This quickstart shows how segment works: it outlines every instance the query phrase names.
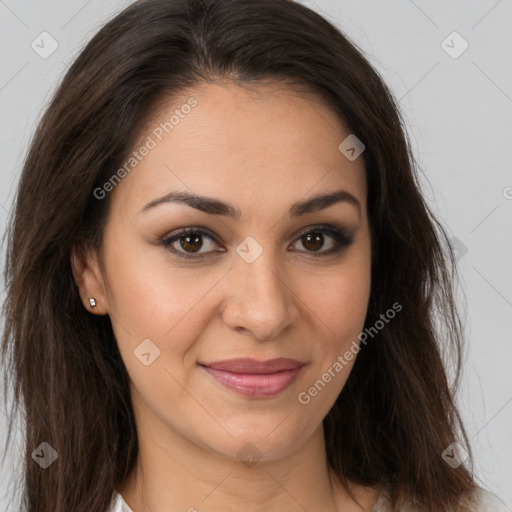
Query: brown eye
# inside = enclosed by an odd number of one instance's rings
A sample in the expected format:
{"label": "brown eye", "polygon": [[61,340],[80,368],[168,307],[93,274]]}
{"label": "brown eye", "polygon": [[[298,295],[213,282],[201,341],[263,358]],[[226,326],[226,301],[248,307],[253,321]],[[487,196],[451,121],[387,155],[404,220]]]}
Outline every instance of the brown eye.
{"label": "brown eye", "polygon": [[320,233],[310,233],[303,235],[301,239],[303,244],[307,249],[312,251],[316,251],[320,250],[323,246],[324,242],[324,236]]}
{"label": "brown eye", "polygon": [[184,235],[179,238],[181,247],[187,252],[196,252],[200,250],[203,245],[201,235],[196,234],[194,235]]}
{"label": "brown eye", "polygon": [[302,233],[294,245],[300,242],[306,250],[295,249],[299,252],[309,253],[314,257],[326,256],[340,252],[353,243],[353,237],[347,234],[338,228],[328,225],[315,226]]}
{"label": "brown eye", "polygon": [[198,259],[209,255],[215,252],[224,252],[214,250],[219,247],[213,236],[202,229],[196,228],[183,228],[173,235],[161,240],[161,244],[175,255],[185,258],[193,258]]}

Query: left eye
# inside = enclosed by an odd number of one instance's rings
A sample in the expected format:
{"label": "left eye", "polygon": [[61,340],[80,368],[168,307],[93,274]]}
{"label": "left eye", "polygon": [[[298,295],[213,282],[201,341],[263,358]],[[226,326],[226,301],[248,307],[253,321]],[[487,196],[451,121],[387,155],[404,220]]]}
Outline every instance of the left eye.
{"label": "left eye", "polygon": [[[302,235],[295,243],[296,244],[300,242],[306,248],[308,252],[317,252],[325,246],[326,235],[324,231],[316,230],[318,231],[310,231]],[[331,247],[325,252],[331,252],[333,247],[336,248],[337,241],[334,236],[327,234],[327,239],[330,238],[331,240]]]}
{"label": "left eye", "polygon": [[[329,255],[341,252],[344,249],[353,243],[353,236],[348,235],[338,228],[327,225],[320,225],[306,230],[302,233],[296,243],[300,242],[307,249],[306,252],[311,253],[311,255],[316,257]],[[324,247],[326,236],[332,240],[332,241],[328,250],[319,251]]]}
{"label": "left eye", "polygon": [[[209,255],[207,254],[215,251],[215,246],[218,245],[212,235],[202,229],[196,228],[184,228],[172,236],[161,241],[161,244],[178,257],[199,259]],[[320,226],[311,228],[303,232],[292,246],[300,243],[307,249],[304,251],[298,250],[298,252],[304,252],[309,253],[313,256],[323,256],[339,252],[353,242],[353,238],[339,229],[332,226]],[[210,251],[207,244],[202,243],[205,238],[210,241]],[[327,239],[331,241],[327,250],[324,247]],[[225,252],[224,248],[216,252]],[[200,251],[205,248],[206,244],[206,250]]]}

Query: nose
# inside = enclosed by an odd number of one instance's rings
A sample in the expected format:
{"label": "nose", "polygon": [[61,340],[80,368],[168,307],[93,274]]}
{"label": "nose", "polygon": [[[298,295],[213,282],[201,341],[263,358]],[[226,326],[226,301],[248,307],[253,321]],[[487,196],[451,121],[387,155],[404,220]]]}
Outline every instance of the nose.
{"label": "nose", "polygon": [[264,251],[254,262],[248,263],[241,258],[237,258],[235,266],[229,274],[229,282],[227,286],[229,290],[229,295],[224,302],[221,309],[224,324],[235,331],[250,335],[260,340],[266,340],[277,338],[284,329],[295,324],[299,318],[299,310],[297,306],[298,297],[294,294],[291,284],[283,273],[278,271],[279,267],[270,255],[271,251]]}

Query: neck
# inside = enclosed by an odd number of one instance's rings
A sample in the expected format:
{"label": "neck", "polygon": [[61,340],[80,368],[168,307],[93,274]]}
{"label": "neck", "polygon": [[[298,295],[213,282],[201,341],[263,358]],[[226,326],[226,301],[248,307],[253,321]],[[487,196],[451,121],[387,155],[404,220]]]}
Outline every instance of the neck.
{"label": "neck", "polygon": [[332,472],[327,463],[324,435],[322,423],[293,453],[271,460],[255,460],[251,462],[232,459],[191,441],[184,435],[172,430],[149,414],[136,415],[139,448],[136,466],[119,490],[129,507],[135,512],[167,512],[171,510],[187,512],[222,512],[241,509],[248,512],[276,512],[285,510],[289,512],[370,512],[377,498],[377,491],[356,485],[350,487],[350,492],[357,498],[357,504]]}
{"label": "neck", "polygon": [[220,512],[237,508],[250,512],[265,511],[269,512],[287,510],[329,511],[336,512],[331,477],[325,459],[320,455],[325,453],[323,437],[316,432],[301,450],[283,459],[268,462],[256,461],[252,464],[239,461],[233,461],[195,446],[188,447],[178,444],[171,447],[158,442],[156,436],[139,443],[138,461],[134,470],[120,492],[127,503],[135,512],[167,512],[171,510]]}

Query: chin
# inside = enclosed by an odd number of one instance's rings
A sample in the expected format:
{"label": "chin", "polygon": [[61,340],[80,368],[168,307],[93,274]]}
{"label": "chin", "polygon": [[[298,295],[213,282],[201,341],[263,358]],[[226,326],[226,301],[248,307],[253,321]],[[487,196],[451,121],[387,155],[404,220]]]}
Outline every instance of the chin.
{"label": "chin", "polygon": [[[281,414],[279,420],[272,422],[267,421],[257,425],[251,420],[235,425],[231,424],[227,429],[230,434],[214,439],[204,439],[205,443],[212,451],[229,459],[243,462],[248,466],[254,465],[258,462],[269,462],[285,458],[295,452],[311,436],[312,432],[301,430],[296,423],[294,424],[282,420],[287,416]],[[290,426],[295,427],[290,430]]]}

